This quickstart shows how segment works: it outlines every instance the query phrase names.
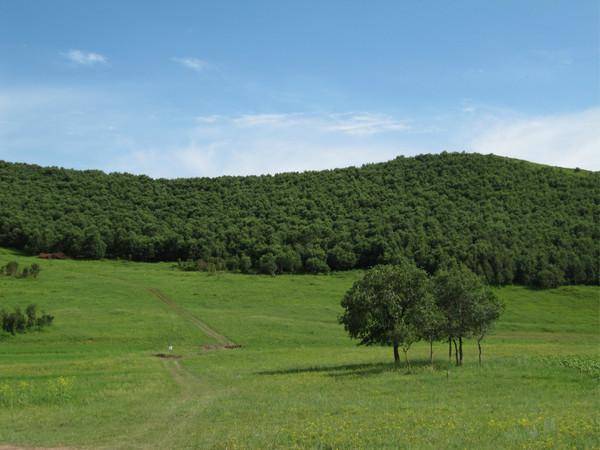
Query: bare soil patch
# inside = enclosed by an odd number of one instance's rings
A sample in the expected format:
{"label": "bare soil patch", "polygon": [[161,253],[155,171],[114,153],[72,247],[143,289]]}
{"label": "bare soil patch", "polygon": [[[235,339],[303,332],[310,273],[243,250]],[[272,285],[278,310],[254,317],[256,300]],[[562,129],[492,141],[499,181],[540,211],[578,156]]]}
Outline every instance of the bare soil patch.
{"label": "bare soil patch", "polygon": [[244,346],[237,344],[232,344],[234,345],[229,345],[221,346],[211,345],[203,346],[202,349],[208,351],[212,350],[229,349],[241,348]]}
{"label": "bare soil patch", "polygon": [[[45,253],[41,252],[43,253],[39,253],[38,257],[43,259],[62,260],[69,259],[69,257],[64,253],[63,252]],[[0,446],[0,450],[2,449]]]}
{"label": "bare soil patch", "polygon": [[180,355],[176,355],[160,353],[161,354],[156,354],[155,357],[163,358],[167,358],[180,359],[184,356]]}

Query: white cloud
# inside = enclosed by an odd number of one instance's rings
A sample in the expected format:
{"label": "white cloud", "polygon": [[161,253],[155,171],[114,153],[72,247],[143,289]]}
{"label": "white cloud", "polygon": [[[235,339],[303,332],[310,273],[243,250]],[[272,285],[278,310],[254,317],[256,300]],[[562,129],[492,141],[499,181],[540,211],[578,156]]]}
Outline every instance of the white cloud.
{"label": "white cloud", "polygon": [[237,125],[251,127],[285,128],[292,129],[309,128],[332,134],[342,134],[358,136],[368,136],[381,133],[405,131],[409,129],[409,126],[388,115],[366,112],[361,113],[350,113],[329,115],[289,114],[252,114],[243,115],[233,121]]}
{"label": "white cloud", "polygon": [[333,116],[334,123],[328,126],[328,130],[340,132],[352,135],[370,135],[387,132],[402,131],[408,130],[410,127],[404,123],[400,122],[394,118],[384,114],[366,113],[361,113],[355,114],[349,114],[337,115]]}
{"label": "white cloud", "polygon": [[174,57],[170,59],[179,64],[196,71],[200,72],[204,70],[209,67],[209,63],[205,61],[195,58],[178,58]]}
{"label": "white cloud", "polygon": [[192,144],[173,152],[174,156],[190,176],[206,175],[215,176],[220,174],[243,175],[329,169],[392,159],[398,155],[418,152],[399,146],[396,142],[384,137],[385,132],[405,131],[408,127],[389,116],[369,113],[333,115],[327,114],[293,114],[247,114],[236,117],[218,116],[198,117],[190,138]]}
{"label": "white cloud", "polygon": [[81,66],[91,67],[95,65],[108,65],[108,59],[104,56],[99,54],[93,53],[85,53],[79,50],[70,50],[66,53],[61,53],[61,56],[69,61],[70,63]]}
{"label": "white cloud", "polygon": [[136,108],[140,100],[132,90],[109,91],[70,87],[56,88],[39,87],[35,88],[0,89],[0,159],[77,168],[145,174],[154,177],[180,177],[259,174],[328,169],[388,160],[400,154],[409,154],[409,145],[398,144],[399,138],[405,135],[399,121],[392,117],[368,112],[342,114],[316,113],[209,115],[193,118],[167,114],[159,108],[152,110]]}
{"label": "white cloud", "polygon": [[310,170],[321,170],[357,166],[370,162],[379,162],[392,159],[402,152],[395,146],[374,146],[369,148],[359,145],[346,144],[338,145],[323,144],[310,138],[303,142],[273,138],[253,139],[244,143],[241,139],[219,141],[204,145],[194,143],[184,148],[172,151],[170,166],[160,166],[148,167],[150,174],[163,173],[170,167],[171,173],[165,176],[192,177],[196,176],[247,175],[274,174],[288,172],[300,172]]}
{"label": "white cloud", "polygon": [[286,114],[246,114],[232,121],[237,125],[248,127],[273,127],[278,128],[296,126],[305,124],[308,120],[307,118],[300,118],[296,115]]}
{"label": "white cloud", "polygon": [[0,159],[77,168],[145,174],[157,178],[233,175],[254,175],[338,168],[391,160],[399,155],[412,156],[421,153],[434,153],[444,150],[489,153],[556,166],[600,170],[600,108],[562,115],[527,117],[514,111],[472,103],[462,104],[455,110],[424,118],[405,119],[377,112],[317,113],[221,114],[191,117],[163,111],[158,107],[149,109],[131,89],[116,91],[95,90],[78,87],[48,88],[13,88],[0,89]]}
{"label": "white cloud", "polygon": [[570,114],[522,118],[498,119],[490,121],[482,130],[473,132],[469,147],[471,151],[482,153],[490,153],[550,165],[569,168],[579,167],[583,169],[598,171],[600,167],[600,108],[594,108]]}

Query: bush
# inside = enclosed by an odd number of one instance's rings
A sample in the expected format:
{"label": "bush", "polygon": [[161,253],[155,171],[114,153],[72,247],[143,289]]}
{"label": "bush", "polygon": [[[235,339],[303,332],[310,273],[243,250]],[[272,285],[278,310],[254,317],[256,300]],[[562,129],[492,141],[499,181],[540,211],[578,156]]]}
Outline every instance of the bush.
{"label": "bush", "polygon": [[5,267],[5,271],[7,275],[11,276],[15,276],[18,275],[19,265],[19,263],[15,261],[10,261]]}
{"label": "bush", "polygon": [[275,256],[271,252],[266,254],[262,255],[259,261],[259,269],[261,273],[265,274],[269,274],[274,276],[277,269],[277,265]]}
{"label": "bush", "polygon": [[314,274],[325,273],[329,273],[330,269],[326,262],[316,257],[312,257],[307,260],[304,265],[304,269],[306,273]]}
{"label": "bush", "polygon": [[54,316],[49,315],[42,311],[43,316],[37,317],[37,304],[30,304],[26,307],[25,314],[19,306],[15,308],[14,312],[10,313],[4,307],[0,312],[0,318],[1,326],[3,331],[14,335],[18,332],[24,333],[35,326],[39,330],[45,326],[48,326],[52,324]]}
{"label": "bush", "polygon": [[26,309],[27,321],[27,329],[31,329],[36,323],[37,309],[37,305],[32,303],[32,304],[28,305]]}
{"label": "bush", "polygon": [[39,274],[41,269],[40,268],[39,264],[35,263],[31,264],[30,273],[33,277],[37,277]]}
{"label": "bush", "polygon": [[553,288],[563,284],[564,280],[562,273],[557,267],[553,265],[549,265],[547,269],[540,270],[537,274],[536,281],[536,286],[543,289]]}
{"label": "bush", "polygon": [[15,261],[10,261],[7,265],[0,268],[0,275],[5,274],[8,276],[22,277],[25,278],[29,276],[37,277],[40,271],[40,267],[38,263],[34,263],[29,267],[24,267],[21,273],[19,273],[19,263]]}
{"label": "bush", "polygon": [[231,271],[235,271],[239,270],[240,266],[240,259],[237,255],[233,255],[228,258],[227,257],[226,264],[227,270]]}
{"label": "bush", "polygon": [[15,312],[10,315],[14,315],[15,319],[14,317],[15,327],[16,331],[24,333],[26,331],[27,327],[27,319],[25,315],[22,311],[20,307],[16,307]]}

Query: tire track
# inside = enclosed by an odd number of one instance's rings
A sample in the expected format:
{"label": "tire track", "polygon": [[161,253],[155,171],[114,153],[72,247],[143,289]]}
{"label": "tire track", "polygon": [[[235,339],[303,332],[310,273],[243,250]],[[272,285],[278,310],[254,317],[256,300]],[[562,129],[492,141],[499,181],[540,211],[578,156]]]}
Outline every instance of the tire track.
{"label": "tire track", "polygon": [[179,305],[174,302],[155,288],[151,288],[134,281],[117,278],[122,282],[142,288],[176,312],[189,321],[208,336],[213,338],[218,344],[221,347],[234,346],[237,344],[225,336],[212,329],[206,324]]}
{"label": "tire track", "polygon": [[178,384],[185,398],[189,398],[197,386],[198,378],[186,369],[176,360],[169,360],[165,359],[163,362],[165,369],[169,372],[171,376]]}
{"label": "tire track", "polygon": [[140,285],[141,286],[150,293],[173,310],[188,320],[205,334],[213,338],[223,347],[237,345],[233,341],[222,335],[211,328],[203,322],[194,316],[182,307],[174,302],[156,289]]}

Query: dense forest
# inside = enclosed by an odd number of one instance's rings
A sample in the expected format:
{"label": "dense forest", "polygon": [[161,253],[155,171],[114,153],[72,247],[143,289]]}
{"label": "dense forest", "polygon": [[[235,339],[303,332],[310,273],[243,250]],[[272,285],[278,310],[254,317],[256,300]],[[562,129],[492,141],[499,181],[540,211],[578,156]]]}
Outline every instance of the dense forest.
{"label": "dense forest", "polygon": [[599,284],[599,172],[556,168],[492,155],[444,153],[397,158],[389,162],[332,170],[259,176],[179,179],[156,179],[124,173],[106,173],[92,170],[81,171],[0,161],[0,246],[22,249],[32,254],[60,251],[76,259],[120,258],[138,261],[190,261],[235,270],[268,272],[311,273],[369,267],[379,263],[393,263],[406,256],[430,274],[459,260],[492,284],[518,283],[544,287],[565,284]]}

